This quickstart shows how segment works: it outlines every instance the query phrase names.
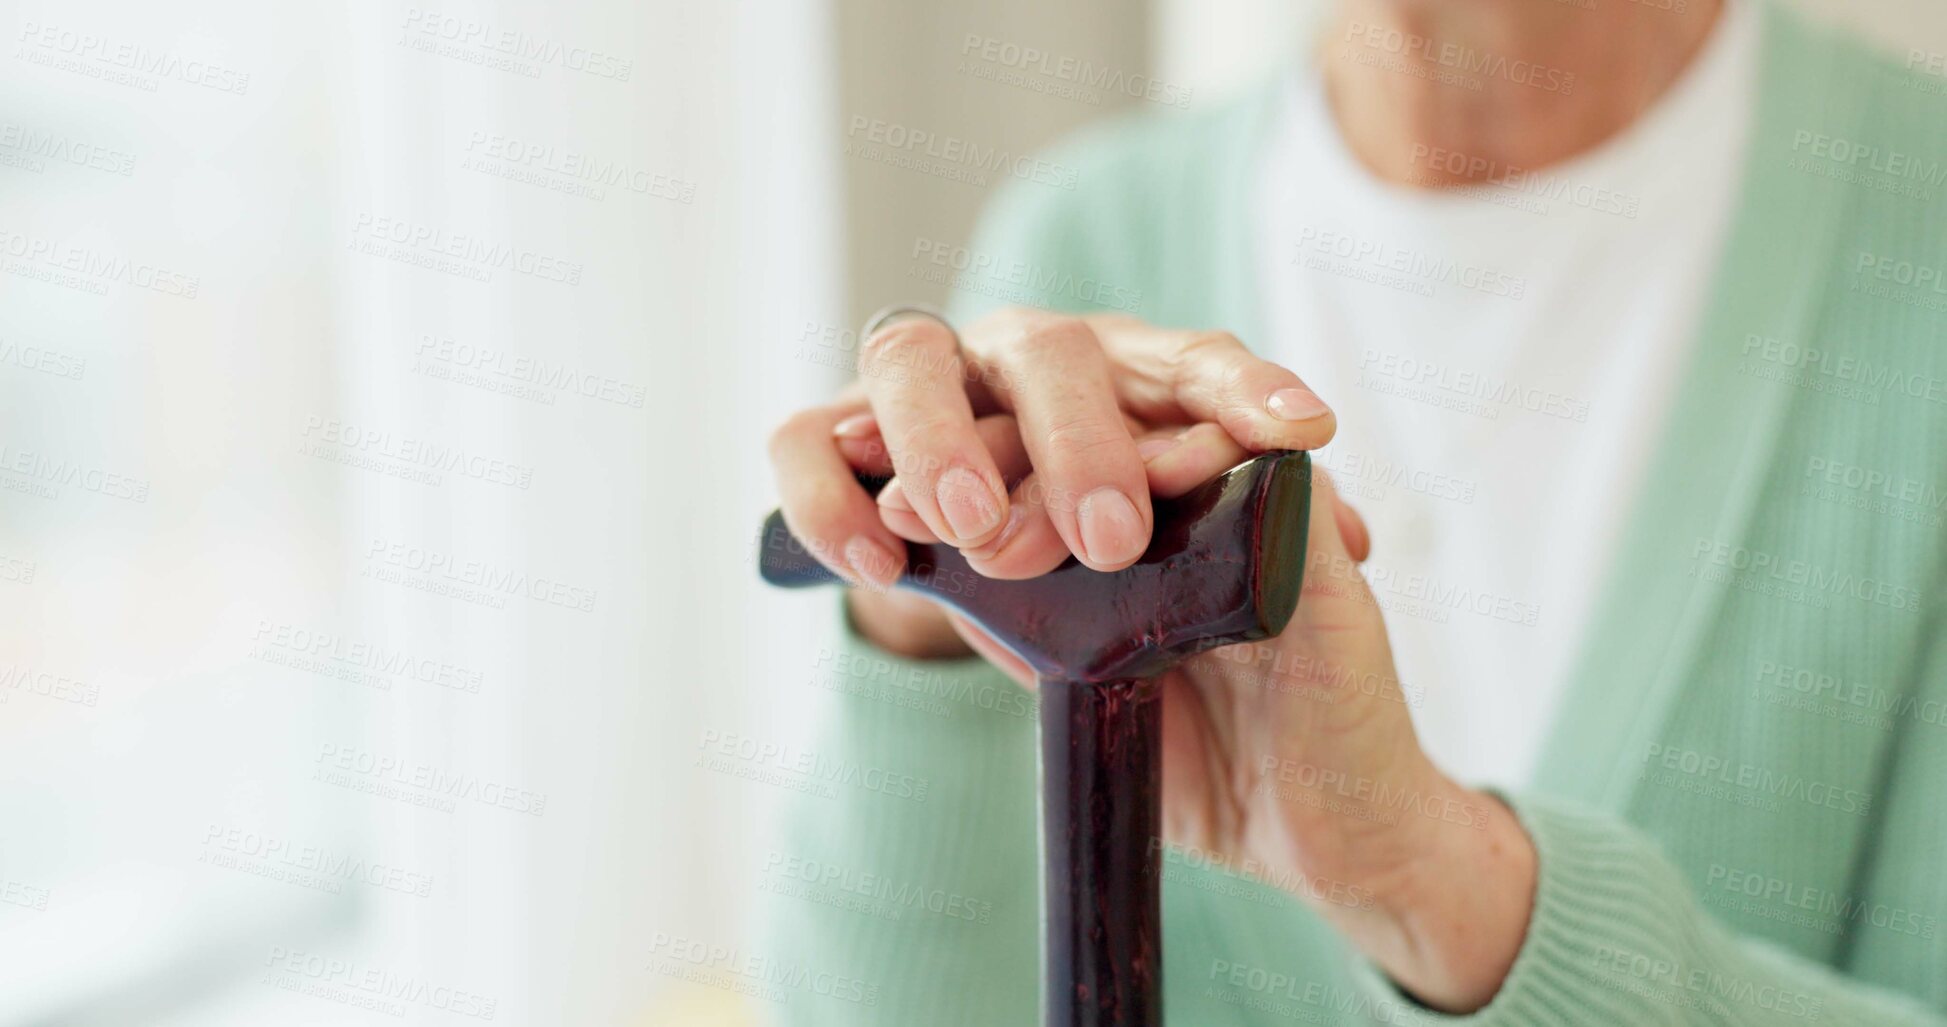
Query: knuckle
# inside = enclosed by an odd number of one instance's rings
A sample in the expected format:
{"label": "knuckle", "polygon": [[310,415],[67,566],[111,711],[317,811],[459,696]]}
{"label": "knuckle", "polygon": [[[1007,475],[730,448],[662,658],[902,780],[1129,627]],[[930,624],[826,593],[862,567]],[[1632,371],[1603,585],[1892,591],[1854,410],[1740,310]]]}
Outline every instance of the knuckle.
{"label": "knuckle", "polygon": [[1220,330],[1201,330],[1186,333],[1177,350],[1178,360],[1186,367],[1205,361],[1218,361],[1231,362],[1246,350],[1243,344],[1233,333]]}
{"label": "knuckle", "polygon": [[793,532],[813,553],[836,552],[856,531],[850,500],[844,491],[848,487],[856,487],[850,482],[827,480],[809,484],[787,506],[786,515]]}
{"label": "knuckle", "polygon": [[799,411],[791,415],[773,429],[767,438],[767,451],[773,462],[782,462],[782,456],[794,441],[807,436],[814,429],[812,422],[821,418],[822,410],[814,408]]}
{"label": "knuckle", "polygon": [[1050,423],[1044,431],[1044,438],[1051,453],[1079,456],[1093,456],[1109,451],[1119,444],[1128,442],[1128,435],[1120,425],[1092,415],[1063,418]]}
{"label": "knuckle", "polygon": [[940,452],[942,442],[952,436],[956,426],[946,419],[937,417],[922,417],[900,428],[898,442],[891,447],[890,456],[897,472],[902,479],[918,483],[930,483],[945,469],[946,459]]}
{"label": "knuckle", "polygon": [[1175,351],[1170,370],[1171,378],[1178,388],[1191,387],[1199,391],[1222,395],[1244,387],[1255,363],[1249,351],[1235,335],[1226,331],[1214,330],[1187,333]]}
{"label": "knuckle", "polygon": [[955,348],[951,332],[943,325],[929,318],[909,318],[880,327],[859,346],[859,364],[862,369],[893,367],[927,369],[930,364],[943,364],[953,359]]}
{"label": "knuckle", "polygon": [[1086,347],[1093,347],[1096,341],[1093,332],[1084,319],[1070,315],[1041,312],[1027,320],[1013,338],[1008,350],[1015,358],[1029,361],[1059,354],[1069,354]]}

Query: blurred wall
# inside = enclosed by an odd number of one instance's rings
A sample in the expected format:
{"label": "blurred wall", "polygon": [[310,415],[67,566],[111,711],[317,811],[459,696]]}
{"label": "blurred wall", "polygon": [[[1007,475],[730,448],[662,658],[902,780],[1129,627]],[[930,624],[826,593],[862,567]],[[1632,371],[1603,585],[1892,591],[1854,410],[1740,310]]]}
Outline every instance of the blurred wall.
{"label": "blurred wall", "polygon": [[1019,177],[1055,188],[1073,188],[1060,169],[1020,162],[1072,128],[1138,101],[1123,91],[1090,87],[1076,78],[1095,73],[1142,90],[1151,62],[1148,20],[1139,6],[1107,0],[1051,4],[1009,0],[977,5],[913,3],[908,0],[863,0],[835,4],[840,86],[835,133],[842,139],[851,317],[844,328],[854,328],[873,310],[895,300],[941,301],[947,290],[928,257],[939,247],[963,246],[980,207],[1002,183]]}

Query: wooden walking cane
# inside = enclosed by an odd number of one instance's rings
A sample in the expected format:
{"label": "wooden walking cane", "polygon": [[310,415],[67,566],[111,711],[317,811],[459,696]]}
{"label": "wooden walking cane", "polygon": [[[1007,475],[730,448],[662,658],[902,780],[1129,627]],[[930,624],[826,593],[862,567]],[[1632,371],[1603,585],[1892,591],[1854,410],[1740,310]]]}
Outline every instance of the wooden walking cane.
{"label": "wooden walking cane", "polygon": [[[1160,695],[1156,677],[1185,658],[1209,648],[1270,638],[1283,631],[1298,602],[1306,547],[1311,465],[1303,452],[1277,452],[1255,457],[1178,499],[1156,501],[1152,542],[1139,562],[1113,574],[1090,570],[1071,558],[1042,577],[1012,582],[979,577],[953,547],[940,543],[907,545],[907,566],[896,587],[918,591],[962,613],[1024,659],[1039,675],[1046,1027],[1154,1027],[1161,1024]],[[812,558],[773,512],[762,529],[760,567],[764,580],[787,588],[840,580]]]}

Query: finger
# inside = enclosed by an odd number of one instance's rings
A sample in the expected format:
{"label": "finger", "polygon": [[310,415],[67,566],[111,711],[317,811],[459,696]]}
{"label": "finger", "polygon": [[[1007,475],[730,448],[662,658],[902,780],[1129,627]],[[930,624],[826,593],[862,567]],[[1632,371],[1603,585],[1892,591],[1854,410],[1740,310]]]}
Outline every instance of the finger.
{"label": "finger", "polygon": [[1151,433],[1139,442],[1139,450],[1144,455],[1151,492],[1158,497],[1173,498],[1186,493],[1245,460],[1250,454],[1217,423],[1205,422],[1187,427]]}
{"label": "finger", "polygon": [[1006,429],[989,438],[989,447],[1004,475],[1015,484],[1010,492],[1009,517],[1001,532],[984,545],[963,551],[971,567],[986,577],[1008,580],[1030,578],[1049,572],[1069,558],[1071,552],[1055,528],[1046,508],[1046,489],[1040,477],[1033,472],[1030,455],[1019,433],[1018,423],[1010,414],[981,419],[983,430],[989,424]]}
{"label": "finger", "polygon": [[917,515],[936,536],[957,546],[977,545],[992,537],[1005,521],[1007,500],[1004,482],[974,428],[973,412],[967,397],[957,342],[951,330],[931,319],[909,319],[890,324],[873,333],[860,347],[859,368],[862,381],[905,495]]}
{"label": "finger", "polygon": [[1371,542],[1369,531],[1361,515],[1351,506],[1341,500],[1334,505],[1337,526],[1344,545],[1351,559],[1356,562],[1363,562],[1370,556]]}
{"label": "finger", "polygon": [[909,541],[922,544],[932,544],[940,541],[914,510],[904,491],[899,479],[895,475],[878,493],[876,499],[882,523],[895,534]]}
{"label": "finger", "polygon": [[[1138,454],[1144,459],[1149,491],[1155,497],[1173,498],[1194,489],[1249,456],[1220,426],[1208,423],[1182,428],[1145,430],[1138,422],[1127,423],[1138,441]],[[1017,484],[1011,496],[1009,523],[995,540],[966,554],[972,567],[985,576],[1011,580],[1039,576],[1059,566],[1070,553],[1044,512],[1047,492],[1036,475]],[[999,456],[1005,471],[1008,459]]]}
{"label": "finger", "polygon": [[1038,473],[1032,473],[1017,484],[1011,493],[1009,519],[996,538],[984,546],[963,552],[970,565],[984,577],[1006,580],[1016,580],[1040,576],[1056,568],[1070,558],[1071,550],[1057,528],[1048,509],[1049,491]]}
{"label": "finger", "polygon": [[[1004,481],[1018,478],[1028,470],[1028,460],[1019,440],[1015,419],[1010,415],[997,414],[979,418],[975,423],[975,431],[999,470]],[[916,513],[900,479],[896,475],[882,488],[877,497],[883,522],[896,534],[910,541],[921,543],[934,543],[940,540]]]}
{"label": "finger", "polygon": [[852,467],[865,473],[877,475],[892,475],[893,471],[890,456],[880,432],[876,417],[870,411],[863,411],[841,419],[833,428],[833,435],[840,451]]}
{"label": "finger", "polygon": [[1117,570],[1135,561],[1148,546],[1153,520],[1144,466],[1121,412],[1108,361],[1088,325],[1079,318],[1043,315],[1021,317],[990,337],[984,357],[1002,371],[995,397],[1012,410],[1044,496],[1042,504],[1068,550],[1086,565],[1100,571]]}
{"label": "finger", "polygon": [[1347,538],[1340,512],[1343,507],[1327,472],[1313,464],[1307,546],[1298,615],[1315,630],[1354,630],[1368,623],[1378,613],[1376,603]]}
{"label": "finger", "polygon": [[842,406],[809,409],[791,417],[771,435],[769,449],[785,524],[815,558],[850,583],[881,589],[891,587],[904,563],[905,546],[881,523],[876,507],[834,442],[833,429],[840,420],[857,411]]}
{"label": "finger", "polygon": [[[974,569],[987,577],[1008,580],[1032,578],[1055,569],[1071,555],[1046,510],[1050,494],[1037,473],[1018,482],[1011,494],[1009,521],[1000,534],[985,546],[964,552]],[[1139,423],[1127,419],[1124,426],[1139,438],[1138,452],[1145,459],[1148,487],[1152,495],[1171,497],[1184,493],[1240,461],[1243,451],[1216,425],[1179,429],[1147,430]],[[1011,457],[999,456],[1005,471]]]}
{"label": "finger", "polygon": [[1005,646],[956,611],[946,610],[946,617],[957,634],[979,655],[994,665],[1009,677],[1025,687],[1032,689],[1036,685],[1037,676],[1029,665]]}
{"label": "finger", "polygon": [[1329,442],[1336,430],[1336,419],[1329,407],[1295,372],[1253,354],[1236,336],[1220,331],[1183,332],[1157,328],[1124,316],[1091,318],[1107,354],[1121,373],[1116,376],[1123,401],[1133,413],[1149,421],[1178,422],[1211,421],[1222,425],[1238,443],[1254,452],[1278,449],[1316,449]]}

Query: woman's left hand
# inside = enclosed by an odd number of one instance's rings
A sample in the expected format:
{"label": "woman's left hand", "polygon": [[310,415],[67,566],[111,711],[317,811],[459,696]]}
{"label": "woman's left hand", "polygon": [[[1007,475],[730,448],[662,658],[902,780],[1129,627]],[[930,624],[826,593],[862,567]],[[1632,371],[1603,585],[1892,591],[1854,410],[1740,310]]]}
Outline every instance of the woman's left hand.
{"label": "woman's left hand", "polygon": [[1532,844],[1510,811],[1492,795],[1460,786],[1438,770],[1419,746],[1409,715],[1409,691],[1397,678],[1381,611],[1359,567],[1371,548],[1365,525],[1336,495],[1323,471],[1315,471],[1305,575],[1299,605],[1287,629],[1273,641],[1215,650],[1179,666],[1164,683],[1164,801],[1167,838],[1300,895],[1398,983],[1426,1005],[1453,1013],[1476,1010],[1493,998],[1520,948],[1532,907],[1536,859]]}
{"label": "woman's left hand", "polygon": [[[1247,873],[1302,897],[1421,1003],[1454,1013],[1476,1010],[1493,997],[1519,950],[1532,907],[1536,860],[1532,844],[1510,811],[1493,796],[1457,785],[1435,767],[1419,746],[1409,714],[1409,690],[1397,678],[1381,610],[1360,569],[1371,544],[1361,517],[1338,499],[1324,471],[1315,471],[1301,600],[1288,627],[1275,640],[1214,650],[1187,661],[1163,677],[1163,799],[1166,840],[1232,871]],[[1160,495],[1180,494],[1250,454],[1213,424],[1140,433],[1153,489]],[[1031,687],[1029,668],[962,618],[951,617],[970,646]]]}

